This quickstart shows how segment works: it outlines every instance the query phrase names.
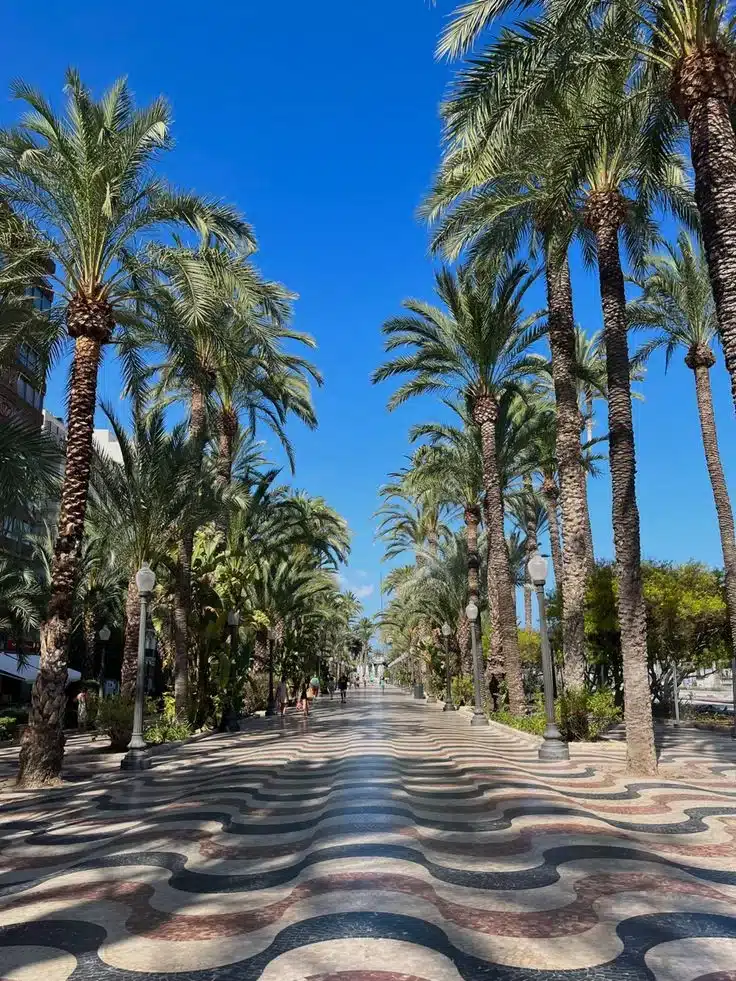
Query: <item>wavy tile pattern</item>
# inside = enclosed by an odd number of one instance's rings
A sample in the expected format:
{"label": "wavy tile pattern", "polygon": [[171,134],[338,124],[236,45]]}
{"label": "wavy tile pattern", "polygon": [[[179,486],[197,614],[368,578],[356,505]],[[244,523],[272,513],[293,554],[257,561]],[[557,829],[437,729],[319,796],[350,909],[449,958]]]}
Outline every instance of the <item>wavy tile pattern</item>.
{"label": "wavy tile pattern", "polygon": [[634,781],[615,766],[617,746],[586,747],[567,764],[539,763],[533,742],[498,727],[472,731],[465,716],[443,714],[398,692],[370,690],[352,695],[347,707],[323,698],[309,720],[259,720],[243,730],[160,756],[147,773],[129,777],[105,768],[101,776],[45,794],[8,795],[0,811],[0,981],[132,981],[135,977],[159,981],[426,981],[634,981],[736,981],[736,772],[725,743],[697,745],[682,735],[668,747],[669,758],[707,778],[696,782]]}

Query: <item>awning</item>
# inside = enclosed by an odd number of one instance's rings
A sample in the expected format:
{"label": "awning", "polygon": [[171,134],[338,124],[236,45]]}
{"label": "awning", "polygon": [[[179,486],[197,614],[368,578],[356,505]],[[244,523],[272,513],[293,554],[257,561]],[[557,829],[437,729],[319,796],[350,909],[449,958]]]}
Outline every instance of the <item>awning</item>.
{"label": "awning", "polygon": [[[16,653],[0,652],[0,675],[33,684],[39,672],[40,655],[26,655],[24,666],[19,667]],[[67,684],[81,680],[81,672],[69,668]]]}

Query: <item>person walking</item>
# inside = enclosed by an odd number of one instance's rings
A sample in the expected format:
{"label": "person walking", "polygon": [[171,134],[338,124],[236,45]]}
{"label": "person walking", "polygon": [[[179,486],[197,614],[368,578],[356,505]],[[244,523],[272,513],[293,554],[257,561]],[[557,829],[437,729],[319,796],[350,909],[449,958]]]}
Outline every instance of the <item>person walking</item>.
{"label": "person walking", "polygon": [[338,687],[340,692],[341,702],[342,704],[346,703],[346,699],[348,686],[348,680],[347,676],[343,673],[340,677],[338,683]]}
{"label": "person walking", "polygon": [[309,710],[308,687],[306,678],[301,681],[300,703],[305,716],[305,717],[309,717]]}
{"label": "person walking", "polygon": [[286,679],[284,675],[282,675],[276,691],[276,701],[280,716],[283,720],[288,701],[288,695]]}

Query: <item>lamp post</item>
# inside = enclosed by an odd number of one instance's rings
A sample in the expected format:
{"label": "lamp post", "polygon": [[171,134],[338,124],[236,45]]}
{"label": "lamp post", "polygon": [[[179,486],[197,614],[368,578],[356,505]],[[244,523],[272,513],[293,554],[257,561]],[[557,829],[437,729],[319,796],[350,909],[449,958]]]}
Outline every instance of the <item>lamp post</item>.
{"label": "lamp post", "polygon": [[135,703],[134,712],[133,731],[126,755],[121,761],[121,769],[141,770],[150,767],[150,759],[146,754],[146,744],[143,737],[144,674],[145,670],[145,647],[148,601],[153,591],[156,581],[156,577],[148,562],[143,562],[135,577],[140,599],[140,615]]}
{"label": "lamp post", "polygon": [[268,700],[265,715],[268,717],[275,715],[274,680],[273,672],[274,666],[273,660],[274,658],[274,643],[276,634],[272,627],[268,631],[269,655],[269,685]]}
{"label": "lamp post", "polygon": [[455,707],[452,700],[451,681],[451,667],[450,662],[449,639],[453,630],[446,621],[442,626],[441,631],[443,636],[444,642],[446,669],[446,696],[443,711],[455,711]]}
{"label": "lamp post", "polygon": [[111,631],[105,623],[100,630],[98,635],[101,642],[101,653],[99,677],[99,696],[101,700],[105,695],[106,646],[111,636]]}
{"label": "lamp post", "polygon": [[473,716],[471,720],[471,725],[489,725],[482,706],[482,673],[481,650],[478,635],[478,628],[479,608],[472,597],[465,610],[466,616],[470,623],[474,681],[474,695],[475,703]]}
{"label": "lamp post", "polygon": [[553,666],[548,634],[546,616],[545,585],[548,568],[546,558],[536,551],[529,560],[527,569],[537,595],[539,612],[546,724],[543,743],[538,752],[539,758],[545,760],[569,760],[569,750],[567,743],[563,740],[555,720]]}

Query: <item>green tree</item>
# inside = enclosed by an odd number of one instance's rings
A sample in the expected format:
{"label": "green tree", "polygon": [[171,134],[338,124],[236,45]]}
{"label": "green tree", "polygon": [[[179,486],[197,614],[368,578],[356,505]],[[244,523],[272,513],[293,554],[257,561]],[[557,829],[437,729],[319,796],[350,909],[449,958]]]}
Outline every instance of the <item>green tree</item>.
{"label": "green tree", "polygon": [[145,109],[136,109],[125,80],[118,81],[100,100],[95,100],[74,71],[67,72],[68,112],[60,117],[42,95],[24,83],[16,82],[13,94],[29,107],[20,127],[0,133],[0,196],[18,215],[36,220],[47,254],[55,266],[54,281],[60,315],[52,321],[74,341],[67,430],[66,463],[53,565],[49,610],[41,628],[41,668],[33,690],[30,723],[23,735],[18,782],[27,787],[52,783],[59,778],[63,756],[63,723],[66,675],[73,604],[87,503],[98,370],[104,346],[114,343],[138,295],[130,268],[147,262],[137,243],[165,226],[196,229],[206,239],[217,237],[230,244],[249,237],[249,230],[238,215],[223,206],[195,196],[171,191],[150,167],[157,154],[170,147],[170,110],[161,98]]}
{"label": "green tree", "polygon": [[525,264],[501,260],[478,269],[463,266],[455,276],[445,269],[436,276],[437,292],[446,309],[411,299],[404,304],[411,315],[390,319],[383,327],[390,353],[406,347],[410,353],[397,355],[374,373],[374,382],[405,374],[412,376],[389,399],[390,410],[419,393],[444,392],[464,401],[481,438],[486,508],[492,570],[498,593],[500,633],[510,699],[515,711],[523,711],[524,699],[519,660],[514,588],[510,577],[504,527],[502,483],[497,454],[497,428],[500,399],[505,391],[517,389],[538,364],[528,350],[543,333],[537,315],[523,315],[522,303],[532,279]]}

